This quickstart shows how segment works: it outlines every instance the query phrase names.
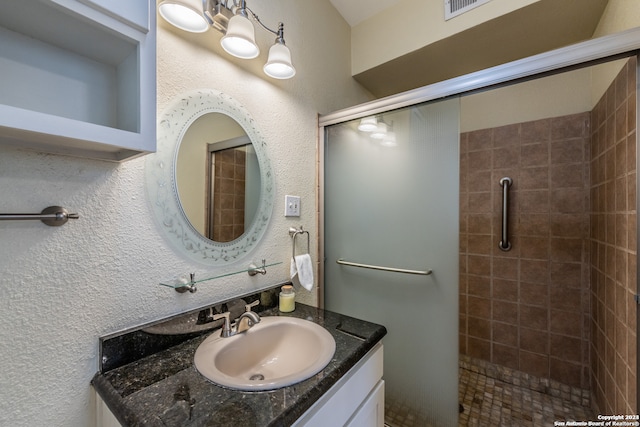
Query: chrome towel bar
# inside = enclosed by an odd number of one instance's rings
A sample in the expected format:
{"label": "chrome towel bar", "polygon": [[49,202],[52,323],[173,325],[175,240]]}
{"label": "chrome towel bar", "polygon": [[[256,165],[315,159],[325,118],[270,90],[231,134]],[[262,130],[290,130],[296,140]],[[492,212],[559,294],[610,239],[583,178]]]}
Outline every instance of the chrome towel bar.
{"label": "chrome towel bar", "polygon": [[365,264],[347,261],[341,258],[336,261],[337,264],[355,267],[371,269],[384,271],[401,273],[419,275],[431,275],[433,271],[429,269],[425,271],[404,269],[379,266]]}
{"label": "chrome towel bar", "polygon": [[65,208],[58,206],[49,206],[43,210],[40,214],[0,214],[0,220],[40,220],[45,224],[51,226],[60,226],[66,223],[70,219],[79,219],[79,214],[75,213],[69,213]]}
{"label": "chrome towel bar", "polygon": [[502,233],[501,240],[499,243],[499,249],[503,251],[509,251],[511,248],[511,244],[508,239],[508,194],[509,188],[512,184],[513,180],[509,177],[503,177],[499,182],[503,189],[502,216]]}

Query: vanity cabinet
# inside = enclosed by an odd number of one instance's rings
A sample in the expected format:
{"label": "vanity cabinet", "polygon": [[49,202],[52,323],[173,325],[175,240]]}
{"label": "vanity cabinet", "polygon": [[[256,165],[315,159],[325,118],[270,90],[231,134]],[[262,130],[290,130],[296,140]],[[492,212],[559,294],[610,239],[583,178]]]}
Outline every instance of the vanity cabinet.
{"label": "vanity cabinet", "polygon": [[0,19],[0,67],[2,74],[0,81],[0,144],[46,152],[115,161],[122,161],[156,150],[156,17],[154,0],[31,0],[10,2],[2,7]]}
{"label": "vanity cabinet", "polygon": [[[217,386],[199,373],[194,365],[194,354],[210,333],[206,331],[194,338],[192,334],[172,335],[155,334],[151,326],[157,326],[156,322],[105,336],[100,338],[101,365],[91,383],[96,392],[95,423],[98,427],[116,427],[121,425],[208,425],[213,422],[219,427],[258,426],[279,426],[314,427],[319,426],[380,427],[384,425],[384,406],[383,353],[382,339],[387,331],[383,326],[297,302],[296,310],[290,313],[280,313],[276,307],[269,307],[259,313],[264,320],[272,316],[294,317],[318,324],[334,337],[336,348],[331,360],[318,374],[293,385],[265,392],[245,392]],[[260,298],[261,294],[256,294],[248,299]],[[185,313],[188,318],[197,312]]]}
{"label": "vanity cabinet", "polygon": [[357,427],[384,427],[384,383],[382,379],[383,367],[383,345],[379,343],[330,389],[308,410],[294,423],[292,427],[319,427],[334,426]]}
{"label": "vanity cabinet", "polygon": [[[383,369],[383,343],[379,343],[372,349],[297,420],[291,427],[319,427],[334,426],[357,427],[384,427],[384,383],[382,379]],[[96,409],[97,427],[120,427],[121,425],[100,397],[96,395],[97,404]]]}
{"label": "vanity cabinet", "polygon": [[99,395],[96,395],[96,427],[122,427],[122,426],[113,414]]}

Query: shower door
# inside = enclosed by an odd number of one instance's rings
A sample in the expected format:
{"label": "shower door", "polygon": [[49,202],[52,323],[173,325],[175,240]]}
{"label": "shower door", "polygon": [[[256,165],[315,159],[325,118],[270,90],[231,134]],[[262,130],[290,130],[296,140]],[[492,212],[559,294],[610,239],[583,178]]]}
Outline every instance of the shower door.
{"label": "shower door", "polygon": [[[385,423],[392,427],[457,426],[458,416],[458,296],[459,196],[459,99],[455,98],[406,108],[369,117],[385,124],[387,134],[380,139],[358,129],[361,119],[325,127],[324,206],[325,282],[325,305],[327,309],[384,325],[388,332],[384,341]],[[384,268],[376,269],[366,268],[357,264]],[[386,268],[412,271],[390,271]]]}

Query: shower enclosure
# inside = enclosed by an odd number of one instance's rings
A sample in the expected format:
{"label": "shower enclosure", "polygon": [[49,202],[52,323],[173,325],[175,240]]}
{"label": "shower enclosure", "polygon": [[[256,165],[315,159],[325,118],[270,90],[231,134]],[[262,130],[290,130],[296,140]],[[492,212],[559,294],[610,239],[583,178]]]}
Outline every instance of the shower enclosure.
{"label": "shower enclosure", "polygon": [[[546,378],[568,378],[573,386],[589,390],[600,413],[636,413],[636,307],[632,300],[637,288],[635,140],[637,64],[634,57],[624,67],[624,75],[613,82],[613,93],[592,110],[559,118],[484,127],[459,121],[462,113],[488,88],[504,87],[628,54],[640,47],[637,30],[565,48],[321,117],[321,214],[324,306],[329,309],[385,325],[385,422],[390,426],[458,426],[458,354],[468,355]],[[602,143],[611,130],[622,126],[612,110],[625,117],[625,137]],[[512,176],[510,202],[504,203],[501,177]],[[624,114],[610,99],[624,87]],[[547,125],[548,141],[526,139]],[[610,163],[620,162],[624,146],[624,172],[612,173]],[[563,204],[582,200],[582,212],[567,210]],[[381,140],[361,129],[376,122]],[[510,208],[508,229],[499,213],[502,207]],[[550,190],[549,184],[564,179],[559,189]],[[625,205],[615,200],[619,192],[625,192]],[[541,217],[550,221],[540,236]],[[615,346],[624,337],[625,355]],[[624,257],[624,263],[609,265],[617,257]],[[530,100],[526,93],[518,97],[520,103]],[[579,127],[583,133],[577,136],[571,133]],[[509,243],[501,243],[508,230]],[[524,205],[534,208],[523,215]],[[565,302],[577,294],[578,301]],[[566,222],[577,219],[577,227]]]}
{"label": "shower enclosure", "polygon": [[[325,291],[325,304],[328,309],[349,314],[385,325],[388,331],[384,348],[386,409],[387,419],[391,413],[404,414],[402,408],[409,407],[418,424],[426,426],[428,420],[439,426],[457,425],[457,385],[458,351],[457,341],[449,339],[458,332],[458,189],[459,185],[458,150],[458,99],[410,107],[327,128],[325,183],[325,221],[332,226],[325,229],[325,270],[328,280],[341,286],[328,286]],[[371,131],[361,130],[368,120],[377,122],[376,129]],[[386,128],[386,134],[378,133],[381,128]]]}

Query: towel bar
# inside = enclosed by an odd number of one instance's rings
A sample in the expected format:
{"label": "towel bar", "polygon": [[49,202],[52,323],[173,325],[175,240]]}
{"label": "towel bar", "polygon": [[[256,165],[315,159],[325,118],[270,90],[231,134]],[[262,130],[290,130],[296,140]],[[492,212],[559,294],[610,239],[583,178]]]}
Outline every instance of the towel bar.
{"label": "towel bar", "polygon": [[40,214],[0,214],[0,220],[40,220],[45,224],[51,226],[60,226],[66,223],[70,219],[79,219],[79,214],[75,213],[69,213],[65,208],[58,206],[49,206],[43,210]]}
{"label": "towel bar", "polygon": [[289,235],[291,236],[292,240],[292,258],[295,259],[295,251],[296,239],[297,235],[302,234],[306,234],[307,236],[307,253],[311,252],[310,251],[310,241],[309,232],[304,230],[302,226],[298,229],[291,227],[289,229]]}
{"label": "towel bar", "polygon": [[430,269],[425,271],[404,269],[387,267],[371,265],[346,261],[341,258],[336,261],[339,264],[349,266],[378,270],[392,272],[420,275],[432,275],[432,270]]}

